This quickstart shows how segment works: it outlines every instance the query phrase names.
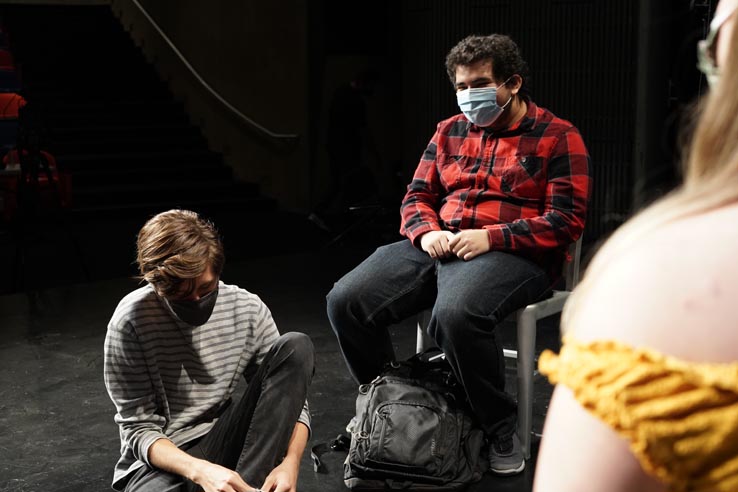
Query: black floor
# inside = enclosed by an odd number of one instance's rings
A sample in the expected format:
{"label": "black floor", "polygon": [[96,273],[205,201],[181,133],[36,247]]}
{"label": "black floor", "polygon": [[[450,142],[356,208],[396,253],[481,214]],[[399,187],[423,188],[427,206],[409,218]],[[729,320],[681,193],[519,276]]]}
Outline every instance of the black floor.
{"label": "black floor", "polygon": [[[175,206],[193,208],[213,220],[225,239],[227,263],[223,279],[259,294],[269,306],[281,331],[302,331],[312,336],[317,352],[317,370],[312,386],[313,444],[335,438],[352,416],[356,389],[348,375],[326,318],[324,298],[334,281],[364,258],[376,246],[396,238],[396,205],[389,212],[371,208],[353,213],[342,222],[347,234],[333,241],[299,215],[279,210],[274,201],[261,195],[253,184],[236,183],[220,157],[209,151],[197,128],[189,123],[180,104],[176,103],[106,8],[44,9],[33,7],[7,7],[0,10],[10,27],[15,27],[15,56],[25,66],[24,96],[42,110],[52,130],[48,148],[57,157],[60,167],[72,175],[73,207],[62,210],[31,201],[10,221],[0,222],[0,492],[91,492],[108,490],[119,446],[113,408],[102,382],[102,346],[108,320],[120,298],[135,287],[133,262],[136,232],[151,214]],[[300,471],[299,490],[305,492],[343,491],[341,453],[325,455],[328,474],[315,475],[307,452]],[[487,476],[470,491],[530,491],[534,467],[532,459],[523,475],[503,479]],[[392,328],[399,357],[413,353],[415,332],[414,319]],[[540,432],[551,387],[539,377],[535,389],[534,426]],[[558,337],[555,319],[540,330],[539,349],[555,345]],[[118,67],[102,69],[95,63],[104,53]],[[514,328],[502,326],[502,338],[513,347]],[[511,392],[515,387],[514,362],[509,363],[507,374]],[[74,36],[55,33],[61,25]],[[58,70],[60,60],[75,70]],[[35,43],[44,39],[57,39],[53,45]],[[134,92],[114,88],[136,87]],[[140,179],[143,168],[148,179]]]}
{"label": "black floor", "polygon": [[[120,298],[136,286],[136,282],[125,277],[37,289],[0,297],[0,437],[0,491],[72,491],[79,492],[108,490],[118,451],[118,432],[112,419],[114,410],[104,388],[102,376],[102,346],[107,322]],[[312,444],[331,439],[340,433],[352,414],[356,388],[348,376],[326,318],[324,297],[334,281],[371,251],[354,243],[344,243],[310,251],[240,260],[228,263],[222,279],[259,294],[269,306],[281,331],[302,331],[312,336],[317,352],[317,369],[310,396],[314,430]],[[327,454],[325,460],[329,473],[324,475],[314,474],[307,452],[301,470],[298,489],[304,492],[345,490],[342,480],[342,454]],[[469,490],[531,491],[534,459],[519,477],[501,478],[488,476]],[[400,356],[411,355],[414,345],[414,319],[392,328],[396,349]],[[550,386],[539,376],[535,393],[535,430],[540,431],[550,393]],[[557,344],[557,327],[554,321],[541,328],[539,349]],[[514,329],[506,325],[500,330],[507,345],[513,345]],[[507,372],[510,391],[515,387],[514,362],[509,362]]]}

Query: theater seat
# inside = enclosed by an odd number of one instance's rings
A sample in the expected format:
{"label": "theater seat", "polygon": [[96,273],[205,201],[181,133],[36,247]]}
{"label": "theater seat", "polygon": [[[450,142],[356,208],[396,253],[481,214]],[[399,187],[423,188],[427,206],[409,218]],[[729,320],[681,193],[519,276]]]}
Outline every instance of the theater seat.
{"label": "theater seat", "polygon": [[14,93],[20,91],[21,87],[20,78],[18,72],[14,69],[0,69],[0,93]]}
{"label": "theater seat", "polygon": [[9,50],[5,49],[0,49],[0,69],[10,70],[14,70],[15,66],[14,59],[12,54]]}
{"label": "theater seat", "polygon": [[19,109],[25,106],[25,99],[17,93],[0,93],[0,156],[5,155],[8,151],[16,146],[17,139],[19,128]]}

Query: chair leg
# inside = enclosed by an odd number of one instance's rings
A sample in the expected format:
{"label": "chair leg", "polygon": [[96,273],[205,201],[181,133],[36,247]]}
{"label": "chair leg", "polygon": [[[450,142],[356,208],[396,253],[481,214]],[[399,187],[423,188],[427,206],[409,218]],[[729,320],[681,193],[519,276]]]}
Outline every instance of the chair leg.
{"label": "chair leg", "polygon": [[421,353],[426,349],[432,347],[434,343],[430,336],[427,334],[426,330],[430,321],[431,312],[427,310],[418,314],[416,344],[416,353]]}
{"label": "chair leg", "polygon": [[537,319],[535,315],[534,309],[527,308],[518,312],[517,327],[518,348],[517,367],[518,391],[518,434],[521,441],[525,459],[529,459],[531,454],[532,417],[533,395],[533,383]]}
{"label": "chair leg", "polygon": [[[535,306],[530,306],[517,312],[517,336],[518,340],[517,361],[518,403],[518,433],[526,460],[530,459],[531,453],[533,386],[537,320],[537,311]],[[419,315],[417,326],[416,349],[418,353],[433,345],[432,341],[425,331],[430,319],[430,311],[425,311]],[[509,351],[511,355],[515,351]],[[505,356],[510,356],[506,352]]]}
{"label": "chair leg", "polygon": [[424,336],[424,328],[422,325],[422,321],[418,321],[417,325],[416,348],[416,353],[420,353],[424,351],[425,347],[424,348],[425,343]]}

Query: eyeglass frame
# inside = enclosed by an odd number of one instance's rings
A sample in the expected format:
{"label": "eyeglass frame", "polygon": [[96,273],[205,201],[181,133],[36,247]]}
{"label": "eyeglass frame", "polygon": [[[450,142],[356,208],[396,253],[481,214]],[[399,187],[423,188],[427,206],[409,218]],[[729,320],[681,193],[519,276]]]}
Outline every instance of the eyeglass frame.
{"label": "eyeglass frame", "polygon": [[707,37],[703,40],[699,41],[697,47],[697,54],[698,60],[697,67],[707,78],[718,76],[720,72],[717,65],[715,45],[718,33],[727,20],[735,14],[738,9],[738,2],[736,2],[730,9],[725,11],[722,15],[714,17],[711,22]]}

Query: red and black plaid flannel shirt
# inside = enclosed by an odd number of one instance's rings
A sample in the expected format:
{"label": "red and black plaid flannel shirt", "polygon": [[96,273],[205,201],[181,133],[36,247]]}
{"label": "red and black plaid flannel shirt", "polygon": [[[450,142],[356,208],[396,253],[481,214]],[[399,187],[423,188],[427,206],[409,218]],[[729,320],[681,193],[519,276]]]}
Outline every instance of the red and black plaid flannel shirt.
{"label": "red and black plaid flannel shirt", "polygon": [[583,230],[591,184],[589,156],[578,130],[570,123],[527,100],[527,114],[509,129],[494,133],[472,124],[461,114],[440,122],[420,161],[401,207],[401,232],[418,247],[420,235],[433,230],[448,230],[454,232],[469,229],[484,229],[488,231],[491,250],[511,252],[530,258],[540,264],[554,277],[558,276],[567,246],[578,238]]}

